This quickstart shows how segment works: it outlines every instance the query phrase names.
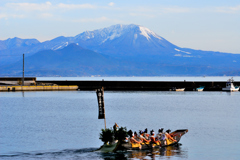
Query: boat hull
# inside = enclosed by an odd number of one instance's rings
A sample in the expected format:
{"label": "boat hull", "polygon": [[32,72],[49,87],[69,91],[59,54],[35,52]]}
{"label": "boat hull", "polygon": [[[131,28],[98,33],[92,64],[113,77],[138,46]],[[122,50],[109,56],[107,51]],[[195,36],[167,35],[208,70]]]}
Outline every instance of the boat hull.
{"label": "boat hull", "polygon": [[235,92],[239,91],[239,87],[237,88],[222,88],[223,91],[234,92]]}
{"label": "boat hull", "polygon": [[224,91],[233,92],[235,92],[239,91],[239,86],[234,86],[233,81],[234,81],[233,78],[231,80],[230,78],[226,84],[226,87],[221,89]]}
{"label": "boat hull", "polygon": [[197,91],[203,91],[205,86],[201,86],[203,87],[196,88]]}

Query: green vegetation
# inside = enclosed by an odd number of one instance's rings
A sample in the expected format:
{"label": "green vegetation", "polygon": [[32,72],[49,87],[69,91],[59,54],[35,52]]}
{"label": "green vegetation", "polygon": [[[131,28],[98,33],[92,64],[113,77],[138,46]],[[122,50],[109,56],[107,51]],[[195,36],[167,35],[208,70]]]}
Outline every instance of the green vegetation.
{"label": "green vegetation", "polygon": [[102,129],[102,133],[100,133],[100,138],[98,139],[101,139],[104,143],[105,145],[107,142],[111,142],[109,143],[113,142],[114,138],[114,134],[112,129],[107,129],[109,128],[105,129]]}
{"label": "green vegetation", "polygon": [[117,140],[120,141],[124,141],[127,136],[128,136],[127,129],[126,127],[121,127],[115,132],[114,136],[116,141]]}
{"label": "green vegetation", "polygon": [[108,129],[102,129],[100,135],[99,139],[101,139],[104,143],[105,144],[109,142],[110,143],[114,141],[114,140],[123,141],[124,141],[127,136],[128,136],[127,129],[126,127],[120,127],[119,129],[115,130],[107,128]]}

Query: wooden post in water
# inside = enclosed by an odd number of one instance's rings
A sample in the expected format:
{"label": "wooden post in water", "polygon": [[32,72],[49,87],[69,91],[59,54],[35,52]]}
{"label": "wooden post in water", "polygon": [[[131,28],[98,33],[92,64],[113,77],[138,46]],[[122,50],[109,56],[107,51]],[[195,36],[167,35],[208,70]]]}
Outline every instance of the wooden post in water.
{"label": "wooden post in water", "polygon": [[23,55],[23,72],[22,83],[22,87],[24,84],[24,53]]}

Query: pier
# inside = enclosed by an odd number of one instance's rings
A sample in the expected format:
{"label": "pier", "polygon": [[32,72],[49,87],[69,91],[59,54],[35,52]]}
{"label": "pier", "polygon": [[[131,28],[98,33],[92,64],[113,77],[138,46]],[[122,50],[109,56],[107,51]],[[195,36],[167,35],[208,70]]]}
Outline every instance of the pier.
{"label": "pier", "polygon": [[0,77],[0,91],[49,91],[66,90],[77,90],[79,86],[75,85],[59,85],[51,83],[44,83],[38,82],[36,81],[36,77],[28,77],[24,78],[24,84],[23,86],[22,77]]}
{"label": "pier", "polygon": [[[217,82],[211,81],[159,81],[109,81],[101,80],[103,81],[98,80],[90,81],[85,80],[73,81],[64,81],[62,80],[58,81],[54,80],[56,81],[38,81],[36,82],[47,83],[53,83],[59,85],[77,85],[79,90],[94,90],[103,87],[105,91],[172,91],[177,88],[185,88],[185,91],[195,91],[196,89],[197,88],[201,86],[205,86],[204,91],[222,91],[222,88],[226,87],[226,81]],[[234,82],[235,85],[239,86],[240,82]]]}
{"label": "pier", "polygon": [[64,85],[60,86],[59,85],[49,86],[13,86],[15,85],[11,86],[7,85],[8,86],[0,86],[0,91],[50,91],[65,90],[77,90],[78,88],[78,86],[74,85],[68,85],[62,86]]}
{"label": "pier", "polygon": [[[2,77],[0,80],[0,91],[33,91],[56,90],[95,90],[99,88],[104,87],[104,91],[173,91],[178,88],[185,88],[185,91],[194,91],[201,86],[205,86],[204,91],[222,91],[222,88],[226,87],[226,81],[168,81],[131,81],[103,80],[105,79],[99,80],[37,80],[36,77],[29,77],[25,78],[24,83],[26,85],[21,85],[21,77],[15,77],[17,78],[12,77],[10,78]],[[234,81],[234,86],[240,86],[240,81]]]}

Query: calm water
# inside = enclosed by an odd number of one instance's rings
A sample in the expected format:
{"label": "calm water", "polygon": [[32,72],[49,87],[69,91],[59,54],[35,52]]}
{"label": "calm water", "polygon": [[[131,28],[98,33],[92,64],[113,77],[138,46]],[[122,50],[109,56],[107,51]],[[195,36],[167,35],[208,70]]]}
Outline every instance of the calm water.
{"label": "calm water", "polygon": [[102,153],[92,152],[102,145],[102,141],[98,139],[101,128],[104,128],[104,120],[98,120],[98,110],[96,93],[92,91],[47,91],[45,92],[0,92],[0,159],[108,159],[213,159],[239,159],[240,155],[240,139],[239,135],[240,131],[240,107],[239,103],[240,97],[240,92],[233,93],[221,92],[109,92],[105,91],[105,99],[107,127],[112,127],[116,121],[120,126],[125,126],[129,129],[136,131],[147,128],[157,130],[162,127],[166,129],[176,130],[177,129],[189,129],[188,133],[181,138],[182,147],[170,147],[161,150],[147,151],[131,151],[116,153]]}

